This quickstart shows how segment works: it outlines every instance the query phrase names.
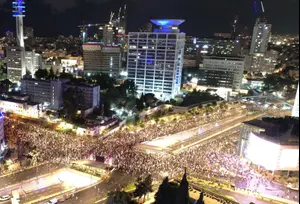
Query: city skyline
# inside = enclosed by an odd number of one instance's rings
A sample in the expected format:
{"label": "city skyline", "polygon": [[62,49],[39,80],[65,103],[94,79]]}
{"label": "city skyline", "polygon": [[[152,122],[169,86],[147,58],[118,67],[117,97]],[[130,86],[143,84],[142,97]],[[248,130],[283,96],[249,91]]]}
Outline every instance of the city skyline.
{"label": "city skyline", "polygon": [[[231,26],[236,14],[240,14],[240,27],[248,26],[251,29],[255,21],[255,15],[252,0],[242,1],[232,0],[231,4],[220,1],[216,2],[185,2],[178,0],[171,4],[169,0],[161,1],[158,8],[155,1],[151,3],[147,2],[122,1],[120,0],[101,4],[92,2],[85,2],[77,1],[77,4],[70,3],[64,1],[64,5],[61,5],[52,0],[52,4],[46,4],[40,1],[33,0],[25,3],[27,3],[27,15],[24,24],[27,26],[34,27],[37,36],[56,36],[60,34],[67,35],[78,35],[79,31],[77,26],[83,21],[87,23],[102,23],[109,20],[109,14],[112,10],[116,12],[120,5],[128,3],[128,31],[136,31],[139,27],[148,22],[150,18],[176,18],[185,19],[186,23],[182,27],[182,31],[190,35],[202,37],[208,37],[212,36],[214,32],[230,32]],[[274,33],[288,34],[287,33],[295,34],[299,32],[299,2],[291,0],[286,2],[279,1],[277,4],[268,0],[264,0],[268,22],[274,25]],[[7,9],[0,12],[0,33],[4,33],[8,29],[14,30],[14,26],[10,11],[11,7],[10,2],[6,1],[2,7]],[[277,15],[277,8],[281,8],[285,15]],[[52,24],[46,24],[42,22],[49,22]],[[1,5],[4,0],[0,0]]]}

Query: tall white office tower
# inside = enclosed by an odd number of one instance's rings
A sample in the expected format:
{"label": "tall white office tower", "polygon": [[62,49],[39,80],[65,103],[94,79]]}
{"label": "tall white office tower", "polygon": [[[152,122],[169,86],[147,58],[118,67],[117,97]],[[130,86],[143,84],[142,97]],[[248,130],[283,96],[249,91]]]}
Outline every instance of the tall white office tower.
{"label": "tall white office tower", "polygon": [[[8,47],[8,50],[10,50],[10,52],[15,52],[10,54],[14,59],[10,59],[8,55],[8,70],[7,76],[8,74],[8,79],[14,82],[16,82],[20,81],[22,77],[26,74],[25,55],[24,31],[23,21],[23,17],[25,17],[25,4],[24,0],[17,0],[13,2],[13,15],[16,19],[16,32],[18,47],[17,49]],[[19,57],[18,61],[15,57]],[[13,63],[9,63],[11,61],[13,61]],[[19,66],[14,66],[14,65],[18,65]],[[20,63],[20,65],[17,64]]]}
{"label": "tall white office tower", "polygon": [[162,100],[169,100],[180,93],[181,82],[185,41],[185,33],[181,33],[178,26],[184,22],[184,20],[153,20],[152,21],[158,28],[153,32],[133,32],[129,33],[129,47],[127,64],[128,78],[129,79],[134,81],[138,88],[138,93],[141,94],[153,93],[158,98]]}
{"label": "tall white office tower", "polygon": [[295,99],[295,103],[293,108],[292,115],[294,117],[299,117],[299,84],[298,86],[297,93]]}

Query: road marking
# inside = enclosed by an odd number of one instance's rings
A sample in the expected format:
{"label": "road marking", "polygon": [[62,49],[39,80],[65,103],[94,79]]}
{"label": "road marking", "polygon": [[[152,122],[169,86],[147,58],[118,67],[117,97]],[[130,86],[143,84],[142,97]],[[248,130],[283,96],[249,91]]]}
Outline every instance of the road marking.
{"label": "road marking", "polygon": [[102,199],[95,202],[96,203],[94,204],[99,203],[103,201],[107,200],[108,197],[106,197]]}

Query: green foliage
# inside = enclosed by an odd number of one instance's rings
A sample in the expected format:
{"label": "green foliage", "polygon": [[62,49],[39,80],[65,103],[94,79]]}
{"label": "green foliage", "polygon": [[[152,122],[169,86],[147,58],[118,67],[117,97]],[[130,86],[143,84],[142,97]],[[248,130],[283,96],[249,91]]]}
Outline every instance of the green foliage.
{"label": "green foliage", "polygon": [[130,194],[123,191],[113,191],[115,192],[110,192],[108,195],[107,204],[129,204],[134,203],[131,198]]}
{"label": "green foliage", "polygon": [[277,73],[273,74],[267,75],[265,79],[264,80],[264,84],[263,91],[271,91],[282,92],[285,88],[290,89],[292,85],[296,85],[298,83],[294,79],[283,73]]}
{"label": "green foliage", "polygon": [[36,79],[47,79],[49,76],[49,72],[45,69],[39,69],[34,73],[36,74],[34,74]]}
{"label": "green foliage", "polygon": [[94,83],[100,86],[101,90],[106,90],[114,87],[117,83],[117,81],[113,78],[108,75],[109,74],[102,73],[98,73],[100,74],[96,74],[89,77],[86,77],[88,82],[90,83]]}
{"label": "green foliage", "polygon": [[145,197],[147,194],[153,192],[152,184],[153,180],[151,175],[148,175],[145,179],[139,178],[138,177],[136,184],[135,182],[136,189],[134,193],[135,196],[139,198]]}
{"label": "green foliage", "polygon": [[63,72],[63,73],[60,74],[59,78],[62,79],[68,79],[72,80],[73,79],[73,75],[72,74]]}
{"label": "green foliage", "polygon": [[[50,69],[49,77],[52,78],[56,77],[57,76],[54,72],[54,70],[52,66]],[[57,70],[58,72],[58,69]]]}
{"label": "green foliage", "polygon": [[194,90],[194,91],[190,93],[186,96],[181,104],[181,106],[189,106],[201,103],[208,101],[216,100],[220,100],[220,97],[218,96],[211,95],[210,93],[206,92],[202,92]]}
{"label": "green foliage", "polygon": [[106,102],[105,107],[106,107],[106,111],[108,111],[107,109],[111,106],[112,108],[112,106],[119,109],[123,109],[127,111],[137,112],[136,111],[137,105],[137,101],[136,96],[135,98],[137,88],[133,82],[128,80],[122,84],[118,87],[114,87],[114,86],[106,90],[102,95],[104,98]]}
{"label": "green foliage", "polygon": [[80,109],[80,105],[81,107],[84,103],[84,96],[81,89],[77,88],[68,88],[64,93],[63,99],[64,101],[64,109],[63,107],[64,118],[68,119],[69,120],[74,120],[76,117],[77,113]]}

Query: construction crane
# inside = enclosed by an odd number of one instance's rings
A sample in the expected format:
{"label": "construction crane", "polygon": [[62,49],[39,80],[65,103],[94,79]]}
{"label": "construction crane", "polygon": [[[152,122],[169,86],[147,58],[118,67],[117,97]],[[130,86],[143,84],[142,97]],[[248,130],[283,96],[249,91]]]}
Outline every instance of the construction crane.
{"label": "construction crane", "polygon": [[239,19],[239,15],[236,15],[234,20],[232,24],[231,38],[232,37],[234,39],[236,39],[238,23]]}

